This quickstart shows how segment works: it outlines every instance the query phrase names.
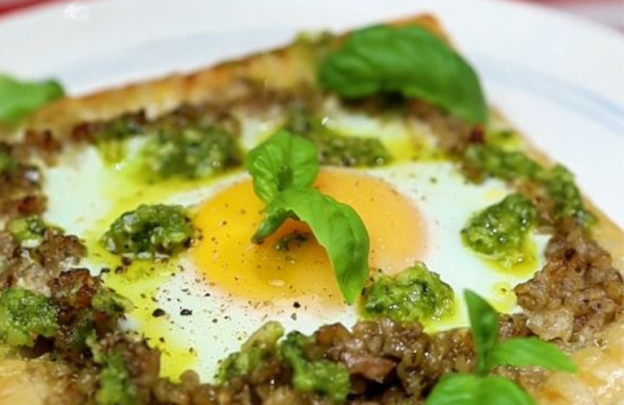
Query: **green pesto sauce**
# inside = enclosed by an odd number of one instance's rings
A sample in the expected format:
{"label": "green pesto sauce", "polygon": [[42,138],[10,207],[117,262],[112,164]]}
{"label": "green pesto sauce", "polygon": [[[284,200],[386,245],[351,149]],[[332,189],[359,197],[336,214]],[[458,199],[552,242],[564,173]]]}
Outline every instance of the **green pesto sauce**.
{"label": "green pesto sauce", "polygon": [[574,181],[574,176],[564,166],[558,165],[551,169],[542,171],[537,178],[545,184],[548,193],[554,202],[555,210],[555,217],[560,218],[571,218],[583,226],[587,227],[593,225],[597,219],[585,209],[580,192]]}
{"label": "green pesto sauce", "polygon": [[131,301],[125,297],[108,288],[102,288],[93,296],[92,305],[95,310],[103,313],[109,316],[119,316],[132,311],[133,305]]}
{"label": "green pesto sauce", "polygon": [[468,166],[481,171],[487,175],[510,181],[526,180],[534,182],[542,187],[548,197],[552,200],[554,207],[554,218],[559,219],[571,218],[584,227],[588,227],[595,223],[595,217],[585,209],[580,192],[574,181],[574,177],[565,167],[558,165],[552,168],[544,168],[521,152],[517,151],[507,151],[499,147],[491,145],[472,145],[467,148],[464,155],[465,161]]}
{"label": "green pesto sauce", "polygon": [[7,230],[16,241],[24,248],[37,248],[43,241],[45,232],[47,227],[43,220],[39,217],[34,216],[32,217],[12,219],[7,225]]}
{"label": "green pesto sauce", "polygon": [[144,132],[145,120],[143,114],[124,114],[103,124],[96,134],[96,142],[116,141],[126,139]]}
{"label": "green pesto sauce", "polygon": [[517,133],[512,130],[506,129],[500,130],[492,130],[488,131],[485,138],[488,145],[492,145],[508,150],[520,147],[520,139]]}
{"label": "green pesto sauce", "polygon": [[498,147],[482,145],[471,145],[466,150],[464,156],[468,164],[477,168],[483,171],[488,175],[507,180],[515,180],[530,179],[536,176],[540,169],[540,166],[521,152],[515,151],[506,151]]}
{"label": "green pesto sauce", "polygon": [[125,213],[115,220],[108,230],[99,241],[108,251],[117,255],[140,259],[149,259],[166,258],[185,248],[193,236],[194,231],[189,219],[180,206],[171,206],[160,204],[154,205],[140,205],[136,210]]}
{"label": "green pesto sauce", "polygon": [[454,294],[452,288],[440,279],[439,275],[428,270],[423,263],[417,263],[413,266],[404,270],[396,276],[390,276],[382,274],[375,279],[372,284],[362,291],[361,312],[365,318],[387,317],[397,322],[412,322],[419,321],[424,322],[441,319],[452,314],[454,309]]}
{"label": "green pesto sauce", "polygon": [[33,347],[37,336],[51,337],[57,332],[57,316],[58,310],[47,297],[21,288],[8,288],[0,291],[0,341],[5,343],[12,347]]}
{"label": "green pesto sauce", "polygon": [[239,164],[241,160],[241,155],[236,144],[233,139],[232,135],[216,127],[209,127],[203,128],[191,127],[183,130],[179,133],[172,133],[172,131],[158,131],[154,134],[150,134],[140,156],[143,160],[143,164],[153,175],[157,179],[164,179],[172,177],[180,177],[188,179],[206,178]]}
{"label": "green pesto sauce", "polygon": [[280,323],[274,322],[269,322],[253,333],[247,341],[243,345],[240,351],[230,354],[220,365],[217,373],[215,377],[216,384],[224,384],[233,377],[245,375],[251,372],[255,369],[264,361],[273,358],[277,355],[277,342],[284,334],[284,330]]}
{"label": "green pesto sauce", "polygon": [[[151,122],[146,122],[144,117],[139,114],[124,115],[102,125],[95,137],[100,152],[108,163],[118,163],[130,155],[131,163],[146,181],[155,182],[171,178],[196,179],[209,177],[216,173],[241,164],[242,154],[233,134],[220,127],[205,122],[202,118],[191,113],[188,117],[181,114],[171,113]],[[139,147],[138,153],[130,153],[132,139],[138,137],[144,140]]]}
{"label": "green pesto sauce", "polygon": [[350,391],[351,385],[349,372],[344,365],[323,359],[311,360],[305,357],[304,352],[304,348],[315,343],[314,336],[305,336],[298,332],[290,332],[280,346],[280,352],[284,361],[289,364],[293,371],[292,380],[293,387],[300,392],[313,392],[325,395],[337,403],[341,403],[345,401]]}
{"label": "green pesto sauce", "polygon": [[269,322],[256,331],[243,345],[240,351],[230,354],[221,364],[215,378],[217,384],[227,384],[233,377],[249,375],[266,361],[281,360],[292,369],[292,384],[295,389],[301,392],[322,394],[326,396],[336,403],[341,403],[345,401],[351,388],[350,375],[344,365],[324,359],[311,359],[306,356],[306,347],[315,344],[315,336],[306,336],[298,332],[290,332],[284,340],[280,340],[284,334],[283,328],[278,322]]}
{"label": "green pesto sauce", "polygon": [[500,202],[487,208],[473,217],[462,231],[462,237],[465,244],[473,250],[497,261],[505,268],[510,268],[526,262],[535,260],[525,248],[529,230],[535,224],[537,215],[536,209],[528,199],[521,194],[516,193],[506,197]]}
{"label": "green pesto sauce", "polygon": [[125,114],[100,125],[95,135],[95,140],[99,150],[104,159],[110,163],[115,163],[123,159],[127,151],[126,144],[124,141],[138,135],[144,134],[145,130],[145,117],[140,114]]}
{"label": "green pesto sauce", "polygon": [[354,137],[339,134],[322,124],[320,119],[314,117],[304,109],[293,109],[284,127],[294,134],[304,137],[314,143],[319,153],[319,160],[322,165],[327,165],[353,167],[372,167],[385,165],[392,160],[389,152],[379,139]]}
{"label": "green pesto sauce", "polygon": [[130,380],[130,376],[125,359],[121,353],[114,353],[109,355],[105,355],[105,358],[100,362],[103,366],[100,376],[100,386],[96,393],[96,400],[99,405],[140,405],[141,403],[137,396],[135,387]]}
{"label": "green pesto sauce", "polygon": [[16,167],[17,163],[16,162],[9,154],[4,151],[0,149],[0,175],[1,175],[8,172],[12,170]]}

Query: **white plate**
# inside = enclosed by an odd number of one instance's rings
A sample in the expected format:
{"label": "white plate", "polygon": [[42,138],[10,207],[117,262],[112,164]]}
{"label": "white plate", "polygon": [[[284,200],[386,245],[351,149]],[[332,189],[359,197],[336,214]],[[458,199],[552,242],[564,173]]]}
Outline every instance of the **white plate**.
{"label": "white plate", "polygon": [[624,226],[624,38],[614,31],[570,18],[537,6],[498,0],[264,0],[201,1],[197,0],[100,0],[72,2],[45,6],[26,13],[0,18],[0,70],[24,77],[55,77],[61,79],[71,94],[80,94],[138,79],[163,75],[176,71],[186,71],[220,60],[286,42],[299,30],[320,28],[340,30],[377,21],[399,18],[415,13],[430,12],[439,17],[462,52],[474,63],[484,82],[490,102],[496,105],[541,148],[576,172],[582,188],[616,222]]}

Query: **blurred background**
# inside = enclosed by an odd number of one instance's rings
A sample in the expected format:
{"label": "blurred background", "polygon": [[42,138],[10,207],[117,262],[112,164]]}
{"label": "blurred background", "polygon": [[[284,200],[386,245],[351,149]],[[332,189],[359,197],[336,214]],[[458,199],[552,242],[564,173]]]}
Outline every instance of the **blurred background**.
{"label": "blurred background", "polygon": [[579,17],[595,21],[599,23],[611,26],[621,31],[624,31],[624,0],[529,0],[532,2],[545,4],[546,6],[557,8],[565,12],[578,15]]}
{"label": "blurred background", "polygon": [[[604,25],[610,26],[624,33],[624,0],[498,0],[501,1],[524,1],[543,4],[547,6],[561,10],[564,12],[576,15],[582,18],[594,21]],[[50,2],[59,2],[64,0],[0,0],[0,15],[4,13],[16,12],[23,8],[34,7],[40,4]],[[88,1],[99,1],[97,0],[85,0]]]}

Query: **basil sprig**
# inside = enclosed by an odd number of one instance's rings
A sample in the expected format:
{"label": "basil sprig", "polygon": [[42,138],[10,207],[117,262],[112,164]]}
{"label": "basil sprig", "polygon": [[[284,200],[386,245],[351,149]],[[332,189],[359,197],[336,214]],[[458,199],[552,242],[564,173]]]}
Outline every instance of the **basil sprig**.
{"label": "basil sprig", "polygon": [[293,136],[288,131],[282,130],[275,134],[267,141],[250,151],[245,162],[246,168],[251,174],[256,195],[265,203],[271,202],[280,192],[292,187],[306,188],[312,185],[319,171],[319,163],[316,149],[312,143],[300,136]]}
{"label": "basil sprig", "polygon": [[314,189],[308,189],[290,188],[279,194],[266,208],[266,216],[252,240],[257,243],[261,243],[264,239],[274,233],[287,218],[295,218],[308,224],[317,241],[327,252],[334,271],[340,289],[346,301],[351,305],[360,294],[368,275],[369,238],[365,226],[355,210],[349,206],[338,202],[331,197],[325,195]]}
{"label": "basil sprig", "polygon": [[311,142],[282,130],[252,150],[247,157],[246,166],[252,177],[255,192],[266,204],[265,217],[252,239],[253,243],[261,243],[272,234],[289,218],[297,219],[308,224],[317,241],[327,252],[340,289],[346,302],[350,304],[354,303],[361,292],[368,275],[369,236],[364,224],[354,209],[347,205],[343,204],[311,187],[319,170],[316,148]]}
{"label": "basil sprig", "polygon": [[448,374],[438,382],[427,399],[424,405],[535,405],[534,399],[516,383],[503,377],[490,374],[494,367],[506,365],[518,367],[529,366],[538,366],[552,370],[572,373],[576,371],[576,366],[572,360],[556,346],[536,338],[514,338],[504,341],[499,341],[498,314],[484,299],[470,291],[465,291],[465,299],[467,304],[477,358],[474,374],[460,373]]}
{"label": "basil sprig", "polygon": [[446,110],[451,114],[472,124],[481,124],[487,121],[488,110],[484,95],[477,75],[471,66],[438,37],[422,27],[394,27],[381,25],[367,28],[353,32],[342,46],[328,56],[321,65],[319,76],[320,83],[340,96],[347,99],[361,98],[384,93],[399,93],[409,98],[422,99]]}
{"label": "basil sprig", "polygon": [[50,80],[35,82],[30,82],[20,81],[6,75],[0,74],[0,123],[12,125],[16,124],[25,116],[34,112],[46,104],[51,102],[64,96],[64,91],[60,84],[54,80]]}

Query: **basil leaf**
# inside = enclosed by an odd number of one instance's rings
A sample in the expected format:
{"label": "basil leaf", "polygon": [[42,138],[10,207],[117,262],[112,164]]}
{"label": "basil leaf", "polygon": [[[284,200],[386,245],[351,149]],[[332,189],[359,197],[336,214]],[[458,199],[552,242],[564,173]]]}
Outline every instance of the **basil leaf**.
{"label": "basil leaf", "polygon": [[64,96],[64,92],[61,86],[58,82],[51,80],[36,82],[31,82],[19,81],[9,76],[0,74],[0,123],[12,125],[17,123],[25,116],[37,110],[41,107],[48,103]]}
{"label": "basil leaf", "polygon": [[470,374],[457,373],[453,374],[448,374],[441,379],[434,387],[430,394],[423,405],[475,405],[479,404],[478,399],[478,390],[480,383],[480,379],[474,375]]}
{"label": "basil leaf", "polygon": [[535,405],[535,402],[530,395],[514,382],[505,378],[498,376],[479,377],[469,374],[456,373],[445,375],[435,386],[423,405]]}
{"label": "basil leaf", "polygon": [[495,309],[486,301],[475,293],[469,290],[465,290],[465,299],[467,304],[469,316],[477,357],[475,372],[479,375],[485,375],[489,372],[491,368],[488,364],[488,359],[491,352],[497,344],[498,338],[498,325],[499,315]]}
{"label": "basil leaf", "polygon": [[473,404],[478,405],[536,405],[535,400],[527,392],[514,382],[506,378],[492,375],[481,379],[478,388],[477,401]]}
{"label": "basil leaf", "polygon": [[487,122],[488,109],[477,75],[469,64],[438,37],[421,27],[403,27],[375,26],[356,31],[349,36],[341,47],[329,55],[320,68],[319,77],[321,84],[344,98],[360,98],[385,93],[399,93],[407,97],[422,99],[449,111],[453,115],[465,120],[472,125]]}
{"label": "basil leaf", "polygon": [[319,170],[319,165],[316,148],[311,142],[301,137],[292,135],[289,131],[281,130],[264,142],[249,152],[245,164],[253,179],[254,191],[263,202],[269,203],[276,197],[278,193],[292,187],[306,188],[314,182]]}
{"label": "basil leaf", "polygon": [[489,362],[492,366],[509,365],[517,367],[530,366],[537,366],[552,370],[568,372],[572,373],[576,372],[577,368],[573,360],[569,357],[556,346],[548,342],[543,341],[535,337],[529,338],[513,338],[499,343],[490,354]]}
{"label": "basil leaf", "polygon": [[260,243],[278,229],[281,224],[288,218],[295,218],[308,224],[319,244],[324,247],[327,252],[334,271],[340,289],[347,303],[352,304],[360,294],[368,275],[369,237],[364,224],[354,209],[347,205],[338,202],[314,189],[289,188],[278,194],[272,202],[266,207],[266,217],[259,227],[252,240],[256,243]]}

